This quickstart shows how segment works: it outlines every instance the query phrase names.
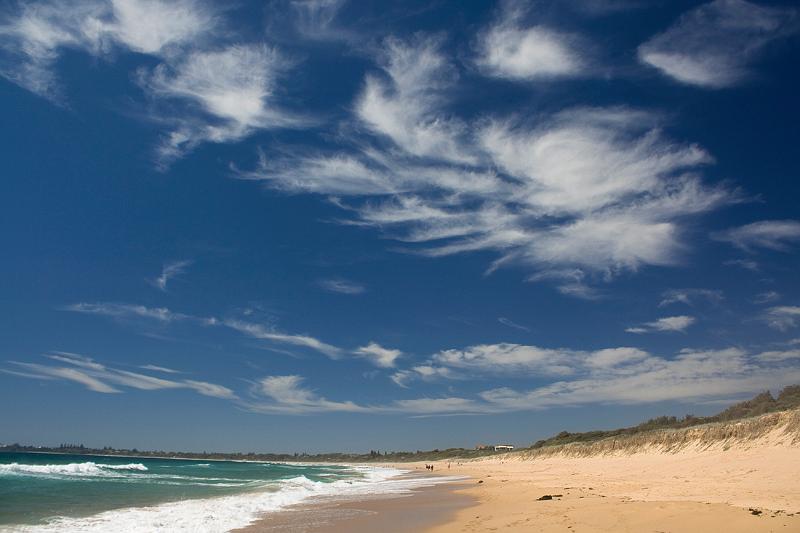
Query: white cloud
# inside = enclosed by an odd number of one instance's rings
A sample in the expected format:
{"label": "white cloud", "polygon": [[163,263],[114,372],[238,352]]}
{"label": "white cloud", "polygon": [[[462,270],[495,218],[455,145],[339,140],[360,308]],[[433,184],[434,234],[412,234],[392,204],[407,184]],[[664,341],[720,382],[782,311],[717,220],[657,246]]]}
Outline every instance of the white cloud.
{"label": "white cloud", "polygon": [[483,402],[465,398],[449,397],[402,399],[379,405],[361,405],[351,401],[332,401],[304,386],[304,378],[297,375],[266,376],[254,384],[252,391],[254,399],[243,403],[244,407],[255,412],[285,414],[305,414],[339,412],[382,414],[434,415],[492,412],[492,407]]}
{"label": "white cloud", "polygon": [[97,56],[108,57],[117,50],[137,52],[161,57],[171,55],[172,51],[191,43],[196,44],[214,29],[217,21],[212,7],[200,1],[190,0],[163,1],[159,0],[79,0],[70,4],[68,9],[56,2],[22,3],[16,12],[7,11],[0,29],[0,45],[5,53],[0,74],[30,91],[53,100],[60,100],[60,92],[54,71],[57,60],[65,49],[80,50]]}
{"label": "white cloud", "polygon": [[640,60],[682,83],[716,89],[737,85],[751,76],[750,65],[771,42],[796,30],[797,10],[757,5],[741,0],[716,0],[695,8],[681,16],[670,28],[641,45],[638,51]]}
{"label": "white cloud", "polygon": [[198,393],[202,395],[224,399],[236,399],[236,395],[229,388],[219,385],[203,381],[189,380],[183,380],[183,384],[187,387],[194,390]]}
{"label": "white cloud", "polygon": [[645,323],[640,326],[627,328],[625,332],[634,333],[667,332],[683,332],[690,326],[695,323],[696,319],[690,316],[683,315],[660,318],[654,321]]}
{"label": "white cloud", "polygon": [[231,319],[220,322],[226,326],[254,338],[313,349],[332,358],[338,358],[342,352],[340,348],[323,342],[313,337],[307,335],[293,334],[289,334],[277,331],[260,324],[238,320]]}
{"label": "white cloud", "polygon": [[659,308],[676,303],[681,303],[687,305],[693,305],[699,300],[704,300],[711,303],[717,304],[724,300],[724,296],[721,290],[689,288],[685,289],[671,289],[667,290],[662,293],[662,300],[659,304]]}
{"label": "white cloud", "polygon": [[712,238],[719,241],[727,242],[745,251],[752,251],[756,248],[765,248],[773,250],[784,251],[788,250],[791,243],[800,242],[800,221],[790,220],[767,220],[753,223],[712,234]]}
{"label": "white cloud", "polygon": [[473,398],[453,396],[400,399],[378,404],[362,404],[346,400],[331,400],[304,385],[304,378],[296,375],[267,376],[253,383],[250,399],[241,399],[227,387],[203,381],[167,379],[108,367],[84,356],[56,351],[47,357],[65,366],[10,362],[22,370],[0,369],[3,373],[34,379],[74,381],[95,392],[118,393],[127,388],[149,391],[169,389],[188,389],[207,396],[229,400],[248,410],[265,413],[300,414],[335,412],[422,415],[473,414],[531,410],[591,404],[637,404],[670,400],[687,401],[704,401],[796,383],[800,378],[800,372],[795,363],[800,357],[799,350],[768,351],[750,355],[744,349],[699,350],[685,349],[670,358],[653,355],[633,347],[609,348],[590,352],[566,349],[552,350],[529,346],[498,344],[473,347],[462,350],[443,350],[438,361],[455,366],[418,365],[405,372],[423,377],[455,377],[447,372],[469,370],[476,377],[510,371],[520,377],[539,374],[546,366],[545,359],[568,362],[573,367],[555,382],[529,390],[502,388],[485,390]]}
{"label": "white cloud", "polygon": [[298,32],[306,39],[326,41],[336,41],[341,40],[355,42],[358,36],[336,26],[336,19],[346,0],[291,0],[290,5],[296,17],[295,25]]}
{"label": "white cloud", "polygon": [[796,359],[800,359],[800,350],[794,349],[795,350],[772,351],[767,351],[757,354],[756,358],[765,362],[778,362]]}
{"label": "white cloud", "polygon": [[577,37],[550,29],[542,25],[523,26],[520,21],[522,13],[513,11],[506,14],[478,37],[478,53],[475,62],[482,71],[491,76],[516,80],[531,80],[578,75],[585,70],[586,65],[578,50],[587,48]]}
{"label": "white cloud", "polygon": [[171,374],[176,374],[181,372],[179,371],[161,366],[150,364],[140,366],[140,368],[147,370],[155,371],[160,372]]}
{"label": "white cloud", "polygon": [[503,317],[498,317],[498,322],[506,326],[523,331],[530,332],[530,328],[517,323],[507,318]]}
{"label": "white cloud", "polygon": [[[202,395],[229,400],[237,399],[236,394],[229,388],[208,382],[191,380],[170,380],[144,374],[108,367],[85,356],[63,352],[54,352],[46,356],[50,359],[70,366],[65,367],[12,361],[16,365],[25,369],[27,373],[19,373],[12,371],[5,372],[34,379],[56,379],[72,381],[82,384],[91,391],[103,393],[118,393],[123,391],[115,386],[149,391],[168,389],[190,389]],[[155,369],[166,370],[160,367],[150,366]]]}
{"label": "white cloud", "polygon": [[604,349],[593,352],[586,358],[586,366],[596,369],[610,369],[621,365],[639,362],[643,361],[649,358],[650,354],[637,348],[627,347],[614,348]]}
{"label": "white cloud", "polygon": [[[597,404],[637,404],[662,401],[699,401],[753,392],[795,383],[800,379],[800,372],[795,363],[800,356],[797,350],[774,351],[751,354],[740,348],[713,350],[684,349],[672,357],[657,356],[633,347],[622,347],[588,351],[499,344],[444,351],[438,362],[457,366],[431,367],[440,379],[451,368],[458,372],[468,371],[474,379],[507,373],[519,378],[545,375],[549,369],[547,362],[558,365],[564,364],[565,369],[558,381],[530,390],[499,388],[487,390],[479,394],[479,400],[467,399],[462,412],[501,412],[534,410],[558,407]],[[414,369],[398,371],[392,378],[400,385],[407,388],[414,379],[421,379]]]}
{"label": "white cloud", "polygon": [[257,170],[238,173],[241,178],[263,180],[270,186],[287,192],[327,194],[349,215],[340,223],[379,228],[385,236],[406,244],[401,250],[436,257],[479,251],[492,251],[499,255],[489,272],[501,266],[520,265],[533,271],[529,281],[554,280],[563,294],[591,300],[603,295],[591,285],[649,265],[667,266],[679,263],[685,252],[684,234],[693,217],[739,199],[736,194],[721,187],[705,187],[696,172],[714,160],[702,147],[674,141],[665,135],[659,115],[625,108],[576,108],[538,117],[485,117],[468,123],[446,112],[456,90],[450,81],[456,71],[443,55],[438,40],[419,36],[407,41],[389,39],[381,61],[386,77],[368,76],[354,109],[355,123],[346,124],[336,141],[338,149],[282,150],[273,157],[262,154]]}
{"label": "white cloud", "polygon": [[79,0],[66,9],[56,2],[26,3],[16,12],[8,14],[6,22],[0,28],[0,46],[5,53],[0,64],[0,74],[34,92],[55,101],[61,98],[54,71],[58,59],[64,49],[78,50],[110,60],[117,51],[142,53],[162,59],[162,63],[151,70],[142,67],[138,73],[139,83],[157,105],[148,112],[151,119],[170,128],[158,149],[158,164],[163,167],[202,142],[226,143],[240,139],[260,129],[292,127],[311,124],[309,120],[278,105],[275,85],[290,63],[277,52],[262,44],[219,44],[225,35],[219,31],[220,21],[215,4],[199,0]]}
{"label": "white cloud", "polygon": [[406,388],[410,382],[414,380],[417,377],[413,370],[400,370],[390,375],[390,379],[398,386]]}
{"label": "white cloud", "polygon": [[[363,224],[407,230],[394,236],[400,240],[429,245],[420,251],[437,256],[480,250],[495,250],[501,253],[499,264],[524,263],[541,272],[571,271],[583,277],[585,271],[608,275],[649,265],[668,265],[676,263],[682,249],[679,219],[709,210],[733,198],[727,191],[704,189],[696,178],[681,171],[710,162],[710,156],[698,147],[677,145],[664,139],[659,131],[647,128],[652,116],[621,109],[590,110],[584,109],[561,114],[552,121],[532,129],[512,126],[509,122],[494,122],[481,130],[482,147],[513,181],[497,181],[503,185],[474,194],[442,196],[427,195],[424,190],[380,203],[369,203],[354,208]],[[581,283],[563,283],[563,292],[590,297],[595,296]]]}
{"label": "white cloud", "polygon": [[776,306],[768,309],[764,312],[761,318],[770,327],[779,331],[786,331],[794,328],[800,325],[800,307],[796,306]]}
{"label": "white cloud", "polygon": [[370,75],[366,80],[364,89],[356,104],[356,114],[360,121],[375,133],[388,137],[401,149],[413,156],[427,157],[460,163],[473,163],[476,159],[473,153],[461,146],[459,140],[465,133],[465,124],[444,114],[442,110],[447,101],[443,91],[451,85],[456,72],[439,50],[440,43],[435,39],[421,38],[408,42],[390,38],[385,41],[385,56],[381,65],[388,79]]}
{"label": "white cloud", "polygon": [[256,400],[245,405],[250,409],[257,412],[274,413],[297,414],[340,411],[349,412],[364,412],[368,409],[349,401],[340,402],[332,401],[320,396],[313,391],[303,386],[303,377],[295,375],[285,375],[281,376],[267,376],[258,381],[253,389]]}
{"label": "white cloud", "polygon": [[332,358],[338,358],[342,353],[341,349],[308,335],[286,333],[272,327],[257,323],[233,318],[222,319],[214,317],[202,317],[174,312],[166,308],[152,308],[140,305],[115,303],[77,303],[64,308],[64,310],[89,314],[96,314],[121,320],[138,319],[154,320],[161,323],[187,322],[206,327],[226,327],[253,338],[312,349]]}
{"label": "white cloud", "polygon": [[353,295],[365,293],[366,289],[364,286],[358,283],[344,279],[338,278],[328,279],[318,281],[320,286],[327,291],[336,293]]}
{"label": "white cloud", "polygon": [[580,356],[576,353],[561,349],[545,349],[534,346],[521,345],[508,343],[500,344],[477,345],[461,350],[453,349],[441,351],[433,355],[432,362],[440,366],[452,369],[467,370],[472,372],[507,373],[515,374],[520,373],[555,376],[573,373],[574,361]]}
{"label": "white cloud", "polygon": [[161,275],[152,280],[152,284],[162,291],[166,291],[169,280],[174,278],[185,272],[186,268],[192,264],[192,261],[184,260],[182,261],[178,261],[165,264],[162,269]]}
{"label": "white cloud", "polygon": [[125,45],[133,51],[154,55],[162,54],[167,47],[187,43],[197,44],[198,39],[213,29],[217,22],[216,17],[210,6],[196,0],[111,0],[111,8],[113,12],[113,20],[106,25],[96,26],[96,31],[111,34],[115,40]]}
{"label": "white cloud", "polygon": [[597,289],[586,284],[587,275],[584,270],[577,268],[567,268],[561,269],[544,270],[531,275],[525,279],[529,282],[538,282],[547,280],[556,282],[558,291],[565,295],[586,300],[598,300],[603,298],[603,293]]}
{"label": "white cloud", "polygon": [[395,365],[398,358],[402,356],[402,351],[395,349],[391,349],[385,348],[375,342],[371,342],[367,345],[359,348],[354,351],[355,354],[359,356],[367,359],[375,365],[384,368],[393,368]]}
{"label": "white cloud", "polygon": [[398,370],[388,377],[397,385],[401,387],[406,388],[413,382],[417,380],[430,381],[434,381],[440,379],[455,379],[459,376],[454,373],[452,369],[442,366],[434,365],[431,360],[422,364],[415,365],[408,369]]}
{"label": "white cloud", "polygon": [[648,353],[636,348],[628,347],[611,348],[594,351],[587,351],[562,348],[544,348],[536,346],[507,343],[473,345],[467,348],[443,350],[434,354],[429,361],[396,372],[390,377],[398,386],[407,387],[415,380],[463,379],[503,376],[526,377],[551,377],[579,376],[587,373],[613,370],[618,371],[625,367],[634,363],[640,363],[651,357]]}
{"label": "white cloud", "polygon": [[735,259],[731,260],[727,260],[722,264],[729,266],[737,266],[744,269],[749,270],[754,272],[759,270],[759,264],[755,261],[748,259]]}
{"label": "white cloud", "polygon": [[275,85],[278,78],[287,67],[287,62],[274,50],[262,45],[237,44],[213,51],[196,51],[174,62],[161,64],[151,72],[140,71],[141,85],[156,97],[185,103],[189,106],[172,118],[178,125],[166,138],[159,149],[160,158],[168,162],[203,142],[227,143],[240,139],[259,129],[293,127],[309,123],[304,119],[280,108],[275,101]]}
{"label": "white cloud", "polygon": [[442,397],[438,398],[421,398],[398,400],[383,410],[388,411],[416,415],[472,414],[476,414],[492,412],[495,411],[491,407],[481,402],[471,399],[456,397]]}
{"label": "white cloud", "polygon": [[775,302],[781,298],[780,292],[772,291],[766,291],[756,295],[752,302],[759,304],[763,304]]}
{"label": "white cloud", "polygon": [[494,389],[485,392],[480,396],[496,409],[517,410],[528,410],[592,404],[637,404],[662,401],[695,401],[761,391],[770,388],[795,383],[800,379],[800,372],[797,368],[762,364],[738,348],[710,351],[683,350],[673,359],[650,357],[622,372],[591,374],[580,379],[558,382],[531,390],[519,391],[507,388]]}
{"label": "white cloud", "polygon": [[95,392],[104,393],[117,393],[122,392],[106,383],[90,375],[86,372],[66,367],[55,367],[37,364],[12,361],[15,364],[31,372],[24,377],[50,379],[57,379],[71,381],[84,385],[88,389]]}
{"label": "white cloud", "polygon": [[523,181],[526,202],[548,214],[584,212],[610,206],[625,198],[648,192],[665,194],[666,178],[679,171],[710,163],[712,159],[707,152],[696,146],[676,144],[666,139],[658,129],[651,129],[658,118],[647,113],[621,108],[597,109],[583,108],[559,113],[549,121],[534,127],[509,121],[494,121],[480,132],[482,145],[508,174]]}
{"label": "white cloud", "polygon": [[103,302],[99,303],[94,303],[81,302],[63,308],[68,311],[90,314],[94,314],[124,319],[125,318],[144,318],[166,323],[193,318],[188,315],[180,313],[176,313],[166,308],[155,308],[132,304]]}

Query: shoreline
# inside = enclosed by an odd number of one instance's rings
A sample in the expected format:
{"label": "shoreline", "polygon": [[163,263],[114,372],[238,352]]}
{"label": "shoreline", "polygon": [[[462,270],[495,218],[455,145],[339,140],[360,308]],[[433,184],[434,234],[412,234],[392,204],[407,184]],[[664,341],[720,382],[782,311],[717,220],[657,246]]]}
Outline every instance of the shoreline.
{"label": "shoreline", "polygon": [[[332,497],[315,498],[265,515],[257,521],[243,528],[232,530],[236,533],[272,533],[277,532],[308,533],[332,533],[344,531],[351,533],[400,533],[424,531],[451,522],[458,513],[477,504],[475,498],[462,491],[472,480],[450,480],[429,485],[416,486],[403,493],[388,493],[369,496],[365,495],[350,498]],[[436,477],[414,471],[398,476],[398,478],[424,478]],[[380,466],[394,468],[397,466],[386,464]]]}
{"label": "shoreline", "polygon": [[[744,500],[735,505],[729,502],[690,499],[677,492],[658,494],[648,500],[624,495],[637,488],[629,481],[639,476],[635,457],[628,472],[618,472],[616,478],[595,475],[590,467],[598,458],[562,459],[554,461],[489,460],[454,463],[448,471],[445,463],[436,465],[442,470],[433,475],[461,476],[464,480],[414,488],[407,494],[393,494],[347,500],[321,499],[304,502],[267,515],[235,533],[332,533],[344,531],[355,533],[454,533],[492,531],[536,531],[544,533],[568,532],[657,531],[676,533],[693,533],[697,531],[725,531],[729,533],[800,531],[800,491],[796,482],[792,490],[793,508],[779,509],[779,505],[749,507]],[[382,467],[412,469],[410,476],[421,476],[424,463],[410,464],[386,463]],[[663,458],[672,465],[687,458],[679,455]],[[741,493],[754,494],[742,484]],[[800,449],[789,450],[800,458]],[[621,461],[630,461],[631,457],[617,457]],[[709,494],[711,500],[719,499],[718,495]],[[563,472],[565,464],[570,473]],[[539,499],[549,495],[553,499]],[[758,502],[757,494],[751,501]]]}

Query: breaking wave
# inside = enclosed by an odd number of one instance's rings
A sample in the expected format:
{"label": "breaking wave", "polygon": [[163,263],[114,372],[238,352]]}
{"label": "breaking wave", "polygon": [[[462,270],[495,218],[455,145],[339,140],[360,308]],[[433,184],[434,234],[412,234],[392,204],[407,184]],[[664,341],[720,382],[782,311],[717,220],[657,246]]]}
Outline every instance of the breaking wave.
{"label": "breaking wave", "polygon": [[57,464],[47,464],[43,465],[11,463],[9,464],[0,464],[0,475],[6,474],[27,475],[56,475],[79,476],[103,476],[114,475],[115,472],[126,471],[148,471],[147,467],[140,463],[120,464],[106,464],[90,462],[85,462],[81,463]]}
{"label": "breaking wave", "polygon": [[247,526],[264,514],[314,498],[323,496],[343,498],[380,494],[396,494],[405,493],[416,487],[449,482],[459,478],[438,477],[430,478],[398,476],[404,471],[377,467],[356,467],[349,472],[357,477],[330,482],[314,481],[302,475],[287,479],[273,481],[257,490],[239,494],[200,499],[176,501],[152,506],[127,508],[103,512],[86,518],[57,518],[44,525],[18,527],[11,530],[19,532],[104,532],[112,530],[131,532],[148,532],[155,531],[220,533]]}

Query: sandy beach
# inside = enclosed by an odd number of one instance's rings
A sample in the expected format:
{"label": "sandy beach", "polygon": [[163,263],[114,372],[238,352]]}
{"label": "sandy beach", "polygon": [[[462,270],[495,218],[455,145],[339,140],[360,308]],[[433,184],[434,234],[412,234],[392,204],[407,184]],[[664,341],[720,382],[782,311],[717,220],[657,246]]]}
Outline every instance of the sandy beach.
{"label": "sandy beach", "polygon": [[[739,532],[800,531],[800,445],[797,438],[800,411],[790,411],[729,423],[651,434],[646,437],[507,454],[481,460],[438,462],[434,473],[466,477],[466,481],[419,489],[406,497],[332,504],[326,507],[298,508],[266,519],[246,531],[281,531],[304,532],[362,531],[447,533],[492,531],[593,532],[685,532],[712,531]],[[426,474],[423,463],[405,463],[389,465]]]}

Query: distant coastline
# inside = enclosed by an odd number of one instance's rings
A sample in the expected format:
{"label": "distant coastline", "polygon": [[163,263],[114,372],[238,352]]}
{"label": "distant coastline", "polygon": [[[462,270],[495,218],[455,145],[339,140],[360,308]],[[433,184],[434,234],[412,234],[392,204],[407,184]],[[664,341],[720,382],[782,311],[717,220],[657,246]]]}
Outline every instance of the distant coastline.
{"label": "distant coastline", "polygon": [[[304,453],[205,452],[143,451],[136,449],[93,448],[78,444],[62,444],[58,448],[16,444],[0,446],[0,452],[15,452],[88,455],[102,457],[112,457],[251,462],[339,464],[380,463],[412,463],[422,461],[438,461],[452,459],[483,459],[509,452],[488,448],[453,448],[411,452],[399,451],[371,451],[363,454],[337,452],[312,454]],[[552,437],[538,441],[527,447],[520,447],[511,454],[571,443],[590,443],[613,437],[630,436],[661,429],[682,429],[715,422],[731,422],[773,412],[789,410],[800,407],[800,385],[786,386],[775,398],[769,391],[758,394],[754,398],[734,404],[715,415],[704,417],[688,415],[682,418],[663,416],[653,418],[635,426],[618,429],[580,432],[562,432]]]}

